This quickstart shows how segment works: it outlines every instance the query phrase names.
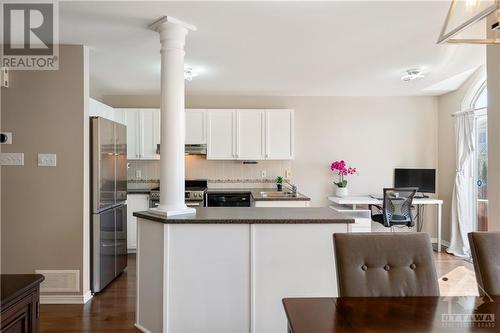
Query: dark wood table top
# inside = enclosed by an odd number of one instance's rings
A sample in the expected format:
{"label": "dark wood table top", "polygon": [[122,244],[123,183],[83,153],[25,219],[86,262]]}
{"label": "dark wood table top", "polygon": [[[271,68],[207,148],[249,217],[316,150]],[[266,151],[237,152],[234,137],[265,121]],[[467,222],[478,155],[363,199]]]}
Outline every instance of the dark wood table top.
{"label": "dark wood table top", "polygon": [[294,333],[314,333],[345,332],[356,333],[369,332],[408,333],[451,332],[455,333],[472,332],[500,332],[500,297],[437,297],[377,298],[285,298],[283,302],[289,325],[290,331]]}
{"label": "dark wood table top", "polygon": [[41,283],[44,279],[43,275],[37,274],[0,274],[0,287],[1,299],[0,303],[2,307],[10,301],[23,293],[27,290],[32,288],[37,285]]}

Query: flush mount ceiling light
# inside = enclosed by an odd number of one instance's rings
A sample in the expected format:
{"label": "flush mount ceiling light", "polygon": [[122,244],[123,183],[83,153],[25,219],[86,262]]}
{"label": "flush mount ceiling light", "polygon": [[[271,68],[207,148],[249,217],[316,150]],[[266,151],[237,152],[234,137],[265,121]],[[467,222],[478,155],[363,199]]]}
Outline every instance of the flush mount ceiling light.
{"label": "flush mount ceiling light", "polygon": [[424,76],[421,69],[408,69],[410,70],[406,70],[404,74],[401,78],[402,81],[407,82],[415,80],[420,78],[424,78]]}
{"label": "flush mount ceiling light", "polygon": [[191,82],[194,77],[198,76],[198,73],[190,66],[184,66],[184,78],[185,80]]}
{"label": "flush mount ceiling light", "polygon": [[500,0],[453,0],[450,7],[447,17],[438,40],[438,44],[447,43],[484,44],[500,44]]}

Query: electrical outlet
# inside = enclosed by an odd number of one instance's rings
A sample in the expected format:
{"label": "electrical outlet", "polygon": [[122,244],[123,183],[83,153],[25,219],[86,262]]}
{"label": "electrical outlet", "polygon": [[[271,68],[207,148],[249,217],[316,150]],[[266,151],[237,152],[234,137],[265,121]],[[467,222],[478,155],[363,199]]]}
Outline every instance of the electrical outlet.
{"label": "electrical outlet", "polygon": [[0,132],[0,144],[12,144],[12,133],[8,132]]}
{"label": "electrical outlet", "polygon": [[1,68],[0,69],[0,78],[1,82],[0,86],[3,87],[8,88],[9,86],[9,75],[8,68],[4,67],[3,67]]}
{"label": "electrical outlet", "polygon": [[56,165],[56,154],[38,154],[38,166],[45,167],[55,167]]}
{"label": "electrical outlet", "polygon": [[291,170],[287,169],[286,171],[285,169],[285,178],[290,179],[292,175],[292,174]]}
{"label": "electrical outlet", "polygon": [[137,179],[143,178],[142,177],[142,171],[138,169],[137,171],[136,169],[135,175]]}
{"label": "electrical outlet", "polygon": [[261,170],[261,176],[262,178],[266,178],[267,175],[266,170]]}
{"label": "electrical outlet", "polygon": [[24,165],[24,153],[0,153],[0,165],[5,166],[20,166]]}

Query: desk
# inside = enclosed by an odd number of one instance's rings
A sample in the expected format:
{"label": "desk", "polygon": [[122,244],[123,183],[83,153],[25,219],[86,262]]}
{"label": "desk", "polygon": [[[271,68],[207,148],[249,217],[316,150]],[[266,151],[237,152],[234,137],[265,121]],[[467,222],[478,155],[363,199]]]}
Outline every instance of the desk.
{"label": "desk", "polygon": [[[374,198],[370,196],[352,196],[340,197],[332,196],[327,199],[335,204],[330,207],[336,210],[344,212],[349,211],[355,212],[358,211],[366,211],[366,209],[358,209],[357,205],[382,205],[382,200]],[[435,205],[437,208],[437,251],[441,253],[442,243],[442,210],[443,200],[439,199],[429,198],[413,198],[413,205]]]}
{"label": "desk", "polygon": [[455,333],[476,332],[498,332],[500,328],[500,297],[491,299],[478,297],[404,297],[384,298],[369,297],[365,298],[286,298],[282,300],[287,317],[289,333],[333,333],[392,332],[418,333],[451,332]]}

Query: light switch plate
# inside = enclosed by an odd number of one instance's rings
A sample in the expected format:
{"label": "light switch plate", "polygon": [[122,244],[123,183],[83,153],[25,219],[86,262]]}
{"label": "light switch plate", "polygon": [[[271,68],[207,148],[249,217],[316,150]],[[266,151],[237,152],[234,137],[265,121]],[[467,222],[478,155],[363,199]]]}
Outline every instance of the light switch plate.
{"label": "light switch plate", "polygon": [[3,166],[20,166],[24,165],[24,153],[0,153],[0,165]]}
{"label": "light switch plate", "polygon": [[56,154],[38,154],[38,166],[47,167],[55,167],[56,165]]}
{"label": "light switch plate", "polygon": [[261,170],[261,177],[264,178],[267,176],[266,170]]}

